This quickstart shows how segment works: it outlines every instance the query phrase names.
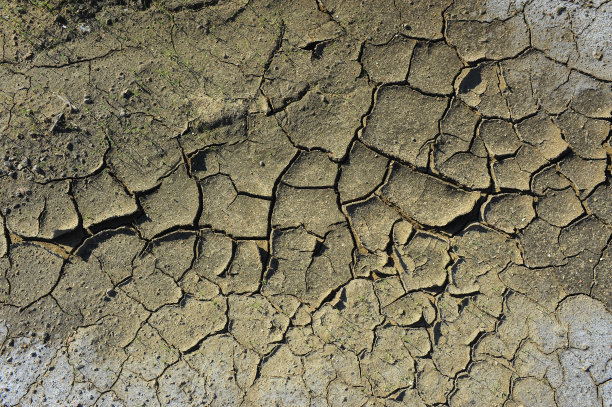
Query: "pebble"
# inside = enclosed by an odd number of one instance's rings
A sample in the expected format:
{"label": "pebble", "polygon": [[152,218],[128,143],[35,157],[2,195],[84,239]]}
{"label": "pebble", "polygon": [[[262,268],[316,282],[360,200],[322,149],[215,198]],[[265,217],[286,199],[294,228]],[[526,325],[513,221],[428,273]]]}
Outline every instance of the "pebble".
{"label": "pebble", "polygon": [[133,94],[133,92],[129,89],[124,89],[121,94],[122,97],[126,99],[129,99]]}
{"label": "pebble", "polygon": [[57,14],[54,21],[59,24],[62,25],[66,25],[67,23],[67,22],[66,18],[61,15],[62,14]]}
{"label": "pebble", "polygon": [[86,94],[84,96],[83,103],[88,104],[93,104],[93,100],[91,99],[90,95]]}
{"label": "pebble", "polygon": [[81,32],[81,33],[86,34],[91,32],[91,30],[90,26],[81,24],[78,27]]}
{"label": "pebble", "polygon": [[13,164],[9,161],[4,161],[3,165],[9,169],[13,169]]}

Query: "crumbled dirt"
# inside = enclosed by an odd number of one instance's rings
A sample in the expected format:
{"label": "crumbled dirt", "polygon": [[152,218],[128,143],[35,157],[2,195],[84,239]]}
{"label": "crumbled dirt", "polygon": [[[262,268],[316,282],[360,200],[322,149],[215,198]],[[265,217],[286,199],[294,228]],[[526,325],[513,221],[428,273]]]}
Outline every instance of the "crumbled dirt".
{"label": "crumbled dirt", "polygon": [[0,0],[0,406],[473,406],[612,406],[612,52],[612,2],[593,0],[342,1],[336,0]]}

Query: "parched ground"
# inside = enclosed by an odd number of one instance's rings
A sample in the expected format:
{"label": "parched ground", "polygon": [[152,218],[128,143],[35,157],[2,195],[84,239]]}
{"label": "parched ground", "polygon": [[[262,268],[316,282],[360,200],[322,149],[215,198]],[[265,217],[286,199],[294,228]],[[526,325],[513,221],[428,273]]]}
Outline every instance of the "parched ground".
{"label": "parched ground", "polygon": [[612,2],[600,0],[166,0],[0,0],[0,406],[398,406],[611,407],[612,403],[612,190],[610,183],[612,89]]}

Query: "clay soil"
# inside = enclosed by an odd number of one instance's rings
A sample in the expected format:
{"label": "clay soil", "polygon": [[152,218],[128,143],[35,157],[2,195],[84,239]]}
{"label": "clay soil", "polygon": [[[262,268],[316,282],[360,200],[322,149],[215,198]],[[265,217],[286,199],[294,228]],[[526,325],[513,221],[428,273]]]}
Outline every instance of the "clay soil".
{"label": "clay soil", "polygon": [[611,163],[612,65],[612,2],[533,0],[0,0],[0,406],[395,406],[612,407],[612,208]]}

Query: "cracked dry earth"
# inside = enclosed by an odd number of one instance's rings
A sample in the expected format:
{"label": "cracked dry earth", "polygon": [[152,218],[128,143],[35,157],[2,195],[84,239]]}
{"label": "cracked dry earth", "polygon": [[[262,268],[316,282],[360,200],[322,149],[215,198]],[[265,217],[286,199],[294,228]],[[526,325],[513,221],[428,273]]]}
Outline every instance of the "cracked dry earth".
{"label": "cracked dry earth", "polygon": [[0,130],[0,406],[568,406],[612,406],[612,194],[610,160],[612,2],[532,0],[378,0],[374,1],[306,0],[31,1],[3,0],[1,4]]}

